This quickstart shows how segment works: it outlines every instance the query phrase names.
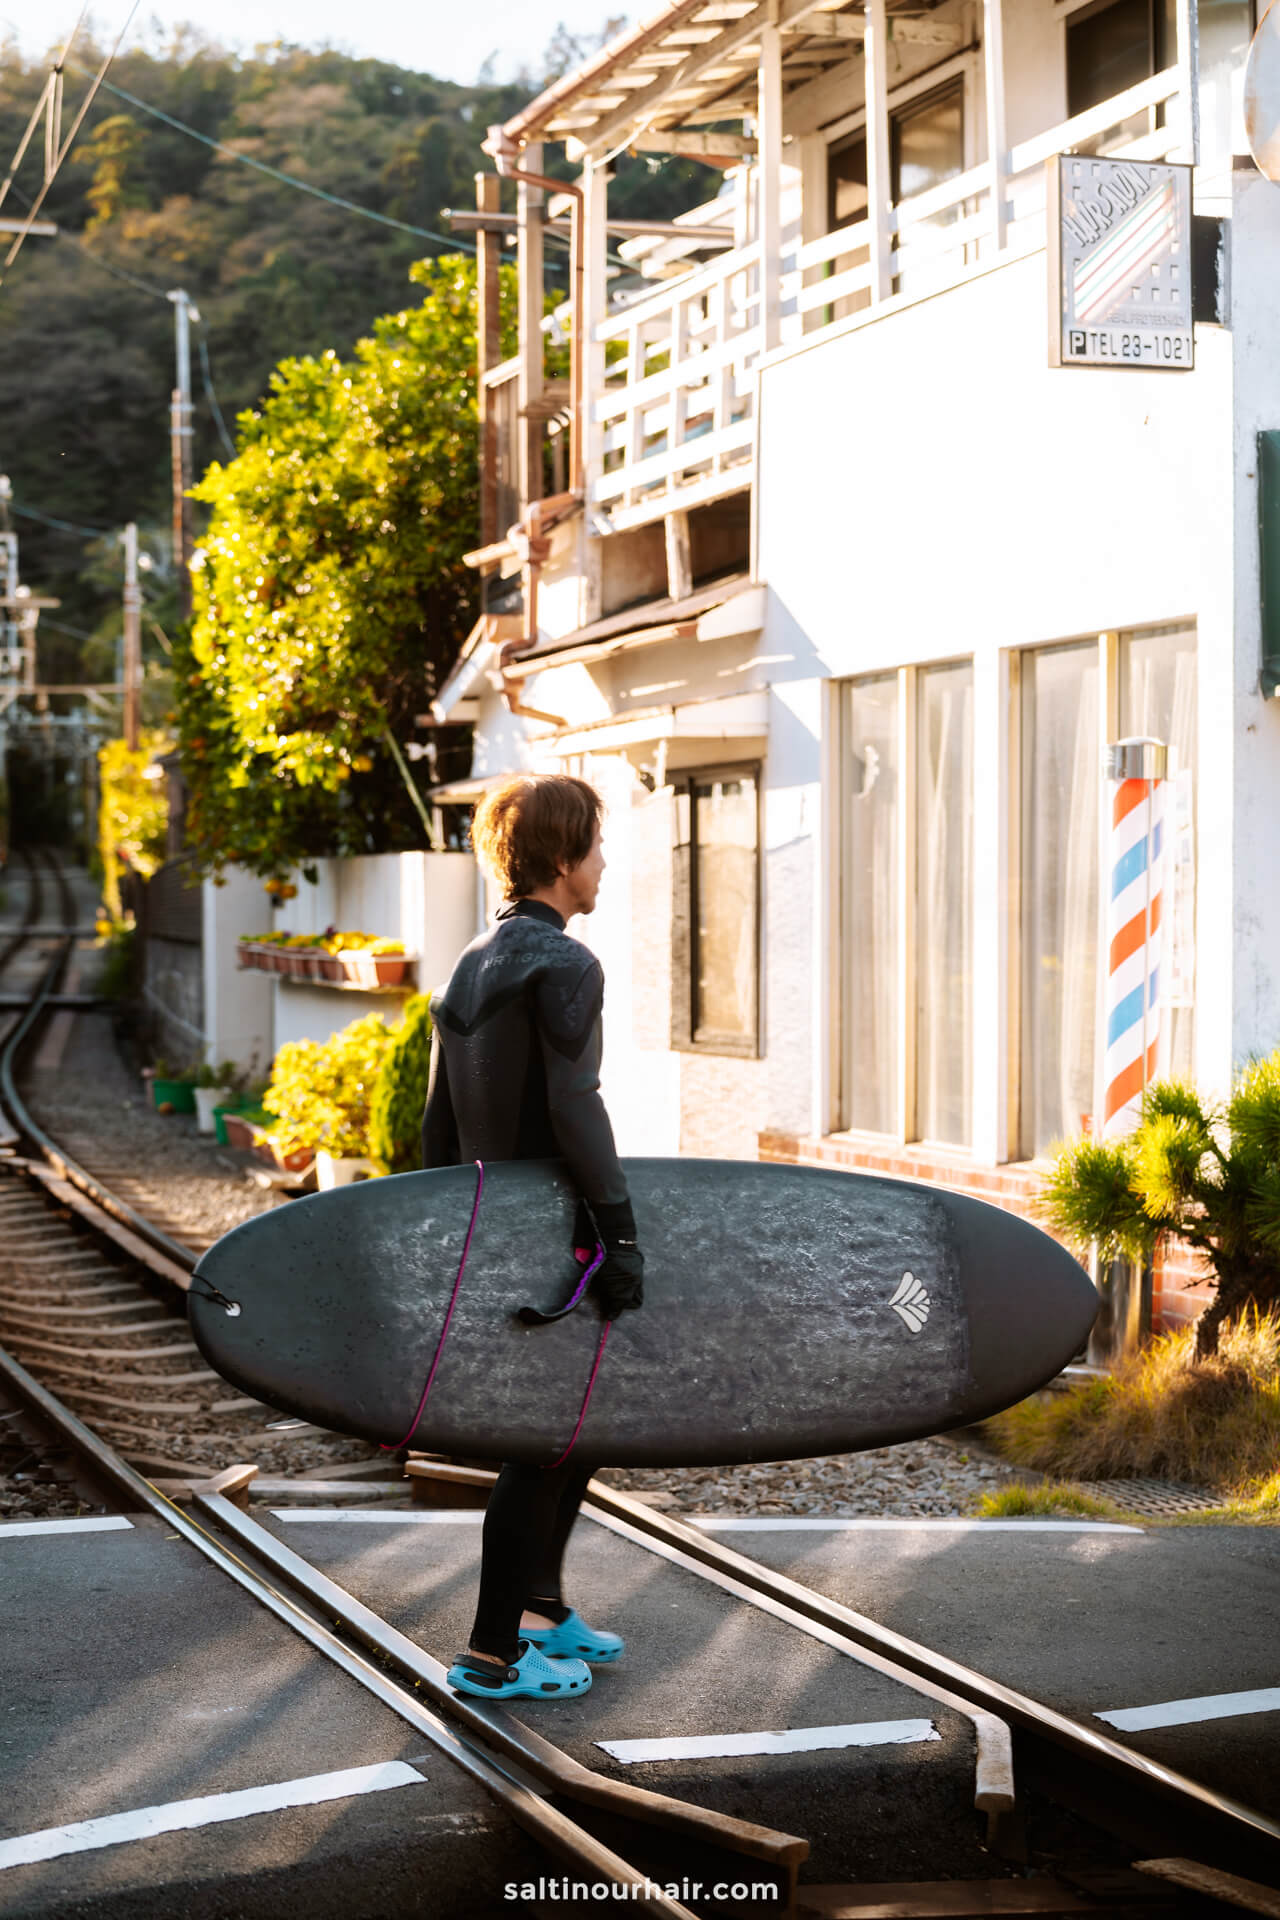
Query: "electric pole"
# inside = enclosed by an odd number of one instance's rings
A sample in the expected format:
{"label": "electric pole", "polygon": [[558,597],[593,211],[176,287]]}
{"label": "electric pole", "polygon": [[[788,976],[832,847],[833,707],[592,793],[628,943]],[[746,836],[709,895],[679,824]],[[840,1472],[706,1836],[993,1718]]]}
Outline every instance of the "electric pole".
{"label": "electric pole", "polygon": [[129,522],[123,533],[125,564],[123,599],[124,639],[123,654],[123,729],[126,746],[132,751],[139,746],[139,705],[141,673],[141,595],[138,580],[138,547],[136,523]]}
{"label": "electric pole", "polygon": [[190,573],[191,537],[191,504],[187,496],[192,482],[192,413],[189,321],[200,317],[184,289],[176,289],[167,294],[175,309],[176,386],[173,390],[171,408],[172,511],[173,560],[177,581],[179,617],[184,621],[190,618],[192,605]]}

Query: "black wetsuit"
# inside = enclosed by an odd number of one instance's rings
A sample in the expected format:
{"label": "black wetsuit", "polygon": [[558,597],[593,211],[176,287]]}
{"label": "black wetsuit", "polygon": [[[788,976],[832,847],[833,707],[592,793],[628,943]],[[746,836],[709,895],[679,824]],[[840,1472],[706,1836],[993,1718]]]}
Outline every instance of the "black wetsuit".
{"label": "black wetsuit", "polygon": [[[618,1235],[635,1240],[631,1206],[599,1088],[603,973],[591,951],[565,933],[562,917],[546,903],[522,900],[503,905],[490,929],[466,947],[444,992],[433,999],[432,1065],[422,1131],[423,1167],[526,1158],[562,1158],[609,1244]],[[562,1556],[590,1474],[571,1460],[557,1469],[505,1463],[486,1507],[480,1592],[470,1646],[509,1662],[516,1657],[520,1615],[527,1608],[557,1620],[565,1614],[560,1585]]]}

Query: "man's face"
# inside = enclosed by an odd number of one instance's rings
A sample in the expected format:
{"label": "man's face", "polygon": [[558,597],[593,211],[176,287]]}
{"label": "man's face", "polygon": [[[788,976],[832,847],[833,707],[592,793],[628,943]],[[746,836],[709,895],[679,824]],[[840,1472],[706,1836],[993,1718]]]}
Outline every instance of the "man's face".
{"label": "man's face", "polygon": [[572,893],[574,913],[589,914],[594,910],[601,879],[605,867],[600,826],[597,826],[591,849],[581,863],[571,869],[563,870],[563,876]]}

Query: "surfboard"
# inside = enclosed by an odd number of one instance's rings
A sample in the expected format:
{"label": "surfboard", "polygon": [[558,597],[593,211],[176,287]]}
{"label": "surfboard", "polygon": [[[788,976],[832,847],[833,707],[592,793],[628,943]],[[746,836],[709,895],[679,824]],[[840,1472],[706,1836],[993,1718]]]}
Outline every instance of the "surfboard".
{"label": "surfboard", "polygon": [[982,1420],[1039,1388],[1079,1352],[1099,1306],[1096,1291],[1077,1261],[1037,1227],[992,1205],[931,1186],[829,1170],[744,1162],[659,1158],[624,1160],[645,1262],[645,1305],[605,1326],[589,1294],[566,1318],[530,1327],[516,1317],[522,1305],[553,1309],[568,1301],[580,1273],[571,1249],[577,1193],[556,1163],[512,1162],[397,1175],[306,1198],[235,1227],[200,1259],[188,1303],[193,1336],[209,1363],[233,1385],[290,1415],[386,1445],[547,1464],[564,1454],[592,1387],[573,1456],[584,1464],[652,1466],[757,1462],[862,1450]]}

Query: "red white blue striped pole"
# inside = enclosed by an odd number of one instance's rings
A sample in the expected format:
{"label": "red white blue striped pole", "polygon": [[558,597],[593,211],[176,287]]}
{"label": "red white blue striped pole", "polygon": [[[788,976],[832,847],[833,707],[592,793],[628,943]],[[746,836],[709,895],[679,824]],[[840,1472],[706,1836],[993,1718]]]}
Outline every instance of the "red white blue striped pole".
{"label": "red white blue striped pole", "polygon": [[1162,880],[1167,747],[1155,739],[1125,739],[1109,746],[1107,767],[1110,834],[1107,874],[1107,954],[1103,1136],[1116,1136],[1129,1132],[1139,1119],[1143,1091],[1157,1073],[1160,1034],[1159,975],[1163,897]]}

